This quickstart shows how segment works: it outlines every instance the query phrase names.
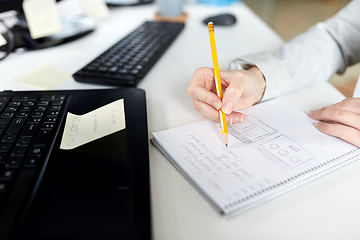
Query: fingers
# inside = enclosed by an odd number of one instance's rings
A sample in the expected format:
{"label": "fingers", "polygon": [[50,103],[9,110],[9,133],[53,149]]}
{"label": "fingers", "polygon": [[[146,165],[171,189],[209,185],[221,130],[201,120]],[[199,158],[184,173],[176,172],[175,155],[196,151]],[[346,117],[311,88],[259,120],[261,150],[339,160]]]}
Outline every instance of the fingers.
{"label": "fingers", "polygon": [[222,102],[214,92],[215,90],[215,85],[213,73],[213,70],[209,68],[200,68],[196,69],[192,78],[189,85],[187,93],[191,98],[207,103],[207,104],[212,106],[216,109],[220,109],[221,105],[222,107]]}
{"label": "fingers", "polygon": [[353,144],[358,147],[360,147],[360,98],[348,98],[333,105],[317,110],[311,111],[308,116],[314,119],[322,121],[327,121],[325,122],[317,122],[316,127],[322,132],[340,138]]}
{"label": "fingers", "polygon": [[317,110],[312,111],[309,113],[309,117],[314,118],[312,119],[330,122],[334,122],[354,128],[360,131],[360,99],[353,99],[349,98],[351,99],[346,99],[336,104]]}
{"label": "fingers", "polygon": [[249,107],[256,103],[260,101],[263,95],[266,86],[266,82],[262,74],[258,68],[254,67],[248,70],[224,71],[220,72],[220,74],[225,86],[222,102],[223,102],[222,109],[226,115],[234,111],[238,111],[245,108]]}
{"label": "fingers", "polygon": [[210,91],[199,85],[190,85],[188,89],[188,95],[194,99],[204,102],[208,105],[210,105],[217,110],[221,108],[222,103],[218,96],[214,93]]}
{"label": "fingers", "polygon": [[[211,106],[203,102],[193,99],[193,103],[196,110],[203,114],[204,117],[211,119],[215,121],[220,121],[219,116],[219,111],[215,109]],[[231,124],[234,123],[240,123],[245,121],[246,119],[245,115],[239,112],[233,112],[230,114],[226,115],[226,121]]]}
{"label": "fingers", "polygon": [[360,133],[357,129],[347,126],[335,123],[331,123],[320,122],[316,123],[316,128],[320,130],[322,132],[326,134],[341,138],[342,139],[353,144],[358,147],[360,147]]}

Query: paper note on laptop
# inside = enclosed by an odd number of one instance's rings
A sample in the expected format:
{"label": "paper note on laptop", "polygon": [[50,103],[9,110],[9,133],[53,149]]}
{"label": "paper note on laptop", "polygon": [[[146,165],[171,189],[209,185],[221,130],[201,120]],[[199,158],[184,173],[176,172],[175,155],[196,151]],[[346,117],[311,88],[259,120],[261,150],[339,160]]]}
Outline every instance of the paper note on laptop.
{"label": "paper note on laptop", "polygon": [[86,114],[82,115],[76,115],[69,112],[67,115],[65,126],[61,143],[60,148],[66,150],[75,148],[84,144],[121,130],[125,128],[124,100],[120,99],[97,109]]}

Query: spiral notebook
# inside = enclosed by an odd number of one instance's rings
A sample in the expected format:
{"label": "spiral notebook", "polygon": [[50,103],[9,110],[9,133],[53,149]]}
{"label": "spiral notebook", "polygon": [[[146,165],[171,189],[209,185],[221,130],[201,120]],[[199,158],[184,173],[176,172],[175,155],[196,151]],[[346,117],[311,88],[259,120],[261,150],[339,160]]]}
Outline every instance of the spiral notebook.
{"label": "spiral notebook", "polygon": [[170,161],[177,169],[209,202],[220,214],[229,215],[241,212],[260,204],[345,165],[359,159],[360,151],[357,147],[342,140],[322,133],[315,128],[316,121],[309,118],[307,114],[279,99],[268,101],[242,111],[246,116],[246,122],[228,125],[229,137],[229,146],[225,147],[223,142],[219,123],[207,120],[153,133],[151,141]]}

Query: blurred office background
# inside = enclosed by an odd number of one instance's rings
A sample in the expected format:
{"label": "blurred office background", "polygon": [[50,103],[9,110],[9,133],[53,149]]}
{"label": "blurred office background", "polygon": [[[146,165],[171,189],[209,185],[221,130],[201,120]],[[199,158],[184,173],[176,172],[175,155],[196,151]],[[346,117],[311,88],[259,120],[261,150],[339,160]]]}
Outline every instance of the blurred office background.
{"label": "blurred office background", "polygon": [[[351,1],[349,0],[242,0],[248,6],[286,41],[288,41],[299,34],[306,31],[311,26],[332,16],[336,13],[343,7]],[[335,75],[330,81],[335,87],[347,97],[351,97],[357,80],[360,75],[360,64],[356,64],[356,65],[349,67],[343,75]]]}

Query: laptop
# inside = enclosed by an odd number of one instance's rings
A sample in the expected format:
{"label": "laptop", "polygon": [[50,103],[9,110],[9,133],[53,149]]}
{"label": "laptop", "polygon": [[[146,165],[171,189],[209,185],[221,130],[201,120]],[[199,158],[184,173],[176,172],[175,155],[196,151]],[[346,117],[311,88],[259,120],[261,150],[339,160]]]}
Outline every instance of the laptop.
{"label": "laptop", "polygon": [[[148,136],[145,91],[135,88],[120,88],[116,89],[49,91],[0,92],[0,240],[21,240],[96,239],[151,239],[151,227]],[[60,145],[67,112],[82,115],[119,99],[124,99],[126,125],[125,129],[70,150],[61,150]]]}

